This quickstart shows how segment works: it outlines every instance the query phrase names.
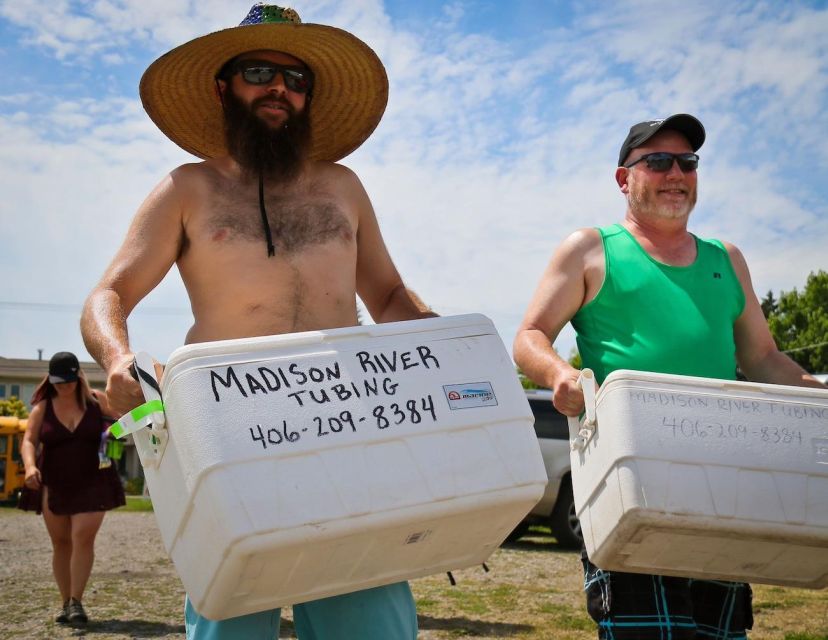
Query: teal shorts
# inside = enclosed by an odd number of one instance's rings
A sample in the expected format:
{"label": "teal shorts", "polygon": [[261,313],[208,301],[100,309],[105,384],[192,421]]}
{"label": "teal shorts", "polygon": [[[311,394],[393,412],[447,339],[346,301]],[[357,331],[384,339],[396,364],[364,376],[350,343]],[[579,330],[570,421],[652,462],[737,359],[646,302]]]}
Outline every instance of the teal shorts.
{"label": "teal shorts", "polygon": [[[299,604],[293,606],[294,624],[298,640],[415,640],[417,636],[417,621],[414,601],[408,582],[404,582]],[[185,607],[186,640],[277,640],[279,636],[280,609],[269,610],[219,621],[210,620],[198,615],[187,597]]]}

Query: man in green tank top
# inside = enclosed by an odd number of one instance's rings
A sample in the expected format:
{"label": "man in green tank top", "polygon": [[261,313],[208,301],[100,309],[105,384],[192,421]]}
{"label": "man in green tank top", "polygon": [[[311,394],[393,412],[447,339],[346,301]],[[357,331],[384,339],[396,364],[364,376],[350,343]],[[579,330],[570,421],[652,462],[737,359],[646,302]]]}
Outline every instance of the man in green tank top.
{"label": "man in green tank top", "polygon": [[[551,345],[567,322],[572,322],[584,366],[593,369],[599,384],[616,368],[735,380],[737,364],[749,379],[760,382],[825,387],[777,349],[753,290],[745,259],[734,245],[716,240],[702,240],[687,230],[688,219],[697,199],[697,152],[706,138],[702,122],[688,114],[634,124],[621,148],[614,178],[627,201],[626,215],[620,224],[574,231],[556,250],[530,303],[514,344],[514,360],[533,381],[554,391],[554,406],[565,415],[577,416],[585,407],[578,381],[579,373],[555,352]],[[601,571],[583,554],[588,611],[598,625],[599,638],[632,639],[746,638],[746,630],[752,627],[751,594],[748,584]]]}

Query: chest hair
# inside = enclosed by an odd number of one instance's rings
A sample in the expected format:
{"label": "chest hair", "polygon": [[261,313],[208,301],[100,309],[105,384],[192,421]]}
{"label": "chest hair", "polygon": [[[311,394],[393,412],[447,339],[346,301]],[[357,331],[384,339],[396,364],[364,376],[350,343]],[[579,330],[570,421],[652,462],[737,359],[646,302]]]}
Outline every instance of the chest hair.
{"label": "chest hair", "polygon": [[[265,206],[277,254],[286,255],[295,254],[308,247],[338,241],[346,244],[354,238],[353,229],[347,217],[332,195],[316,184],[305,188],[281,188],[277,186],[265,188]],[[265,242],[265,237],[259,204],[258,185],[240,185],[229,180],[217,178],[212,186],[213,192],[206,221],[206,228],[211,238],[229,242]]]}

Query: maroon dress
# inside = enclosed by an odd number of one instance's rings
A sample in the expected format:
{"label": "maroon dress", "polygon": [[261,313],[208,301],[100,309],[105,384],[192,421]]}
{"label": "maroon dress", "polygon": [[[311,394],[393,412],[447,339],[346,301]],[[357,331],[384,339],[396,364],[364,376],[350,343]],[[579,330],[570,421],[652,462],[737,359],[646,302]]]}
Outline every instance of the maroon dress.
{"label": "maroon dress", "polygon": [[[124,492],[114,466],[100,470],[98,454],[102,434],[106,427],[100,408],[96,403],[88,402],[86,411],[76,429],[70,432],[59,420],[54,412],[51,399],[46,399],[46,409],[40,431],[42,453],[38,461],[42,482],[48,489],[49,508],[55,515],[71,515],[79,513],[110,510],[125,504]],[[21,496],[20,508],[41,512],[42,504],[39,491],[27,497]]]}

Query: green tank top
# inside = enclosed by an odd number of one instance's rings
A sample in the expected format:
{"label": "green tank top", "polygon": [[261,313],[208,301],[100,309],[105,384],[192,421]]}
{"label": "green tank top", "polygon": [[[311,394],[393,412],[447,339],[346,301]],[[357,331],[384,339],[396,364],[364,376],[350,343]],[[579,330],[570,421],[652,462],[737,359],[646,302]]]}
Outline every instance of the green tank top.
{"label": "green tank top", "polygon": [[721,242],[696,238],[697,256],[693,264],[684,267],[667,265],[654,260],[621,224],[598,229],[601,235],[605,254],[605,279],[596,297],[581,308],[571,321],[577,335],[576,340],[584,366],[593,370],[600,385],[608,374],[617,369],[627,369],[735,380],[736,362],[733,326],[744,307],[744,294],[727,252]]}

